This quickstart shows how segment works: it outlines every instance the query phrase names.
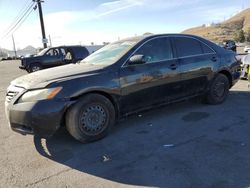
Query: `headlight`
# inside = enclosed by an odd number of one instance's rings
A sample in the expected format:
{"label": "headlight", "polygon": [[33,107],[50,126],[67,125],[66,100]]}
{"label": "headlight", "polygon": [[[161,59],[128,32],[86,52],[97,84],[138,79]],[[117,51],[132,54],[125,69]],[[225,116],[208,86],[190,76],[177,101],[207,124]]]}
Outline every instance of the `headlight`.
{"label": "headlight", "polygon": [[42,100],[51,99],[53,98],[61,91],[62,87],[58,87],[54,88],[42,89],[37,90],[29,91],[23,94],[19,100],[18,103],[27,102],[32,102]]}

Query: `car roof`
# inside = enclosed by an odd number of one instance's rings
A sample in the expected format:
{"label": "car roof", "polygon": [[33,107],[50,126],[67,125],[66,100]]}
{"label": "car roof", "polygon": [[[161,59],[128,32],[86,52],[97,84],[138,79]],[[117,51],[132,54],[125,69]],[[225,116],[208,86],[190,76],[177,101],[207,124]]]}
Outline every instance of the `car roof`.
{"label": "car roof", "polygon": [[201,37],[189,34],[170,33],[168,34],[151,34],[139,36],[131,37],[120,40],[121,41],[133,40],[137,40],[139,41],[145,39],[159,37],[165,36],[168,37],[166,36],[173,37],[181,37],[179,36],[186,37],[201,38]]}
{"label": "car roof", "polygon": [[61,48],[59,47],[64,48],[71,48],[80,47],[85,48],[85,46],[77,45],[60,45],[62,46],[53,47],[56,48]]}
{"label": "car roof", "polygon": [[181,37],[179,36],[186,37],[192,37],[200,40],[204,39],[197,36],[188,34],[147,34],[149,35],[144,35],[132,37],[125,38],[121,40],[115,42],[113,43],[117,43],[129,41],[139,42],[141,41],[150,39],[151,38],[162,37],[166,36],[164,37]]}
{"label": "car roof", "polygon": [[117,42],[124,42],[129,40],[130,41],[134,41],[139,42],[145,40],[152,39],[150,38],[163,37],[189,37],[194,38],[208,45],[213,48],[216,52],[221,52],[222,54],[226,50],[215,44],[215,43],[208,40],[199,36],[194,35],[190,34],[171,33],[168,34],[152,34],[139,36],[128,38],[118,41]]}

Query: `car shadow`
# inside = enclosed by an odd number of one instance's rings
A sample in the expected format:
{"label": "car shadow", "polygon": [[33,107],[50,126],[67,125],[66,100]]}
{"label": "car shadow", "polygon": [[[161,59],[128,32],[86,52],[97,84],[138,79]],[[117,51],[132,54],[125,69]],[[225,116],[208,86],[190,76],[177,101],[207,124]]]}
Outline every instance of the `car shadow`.
{"label": "car shadow", "polygon": [[48,139],[42,139],[38,137],[34,137],[34,144],[36,149],[41,155],[54,161],[65,165],[82,172],[115,182],[131,185],[162,187],[247,187],[250,183],[249,175],[250,169],[250,165],[248,157],[250,153],[250,125],[247,120],[249,112],[241,112],[245,109],[249,109],[250,104],[249,100],[250,96],[250,92],[231,91],[228,99],[224,104],[215,106],[209,105],[205,105],[193,100],[167,106],[131,116],[119,122],[107,137],[99,141],[87,144],[83,144],[73,139],[67,132],[65,128],[61,128],[54,136]]}

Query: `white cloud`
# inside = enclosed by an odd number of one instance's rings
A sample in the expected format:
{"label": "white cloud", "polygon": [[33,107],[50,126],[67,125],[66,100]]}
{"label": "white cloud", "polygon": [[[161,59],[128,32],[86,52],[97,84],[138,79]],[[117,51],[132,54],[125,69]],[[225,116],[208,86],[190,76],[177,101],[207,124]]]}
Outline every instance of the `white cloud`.
{"label": "white cloud", "polygon": [[143,5],[145,0],[116,0],[118,1],[114,1],[103,3],[99,5],[94,9],[90,10],[78,11],[68,11],[53,13],[46,15],[47,19],[52,21],[56,20],[61,21],[58,19],[60,19],[65,23],[72,21],[80,20],[81,22],[86,21],[90,21],[96,19],[102,18],[102,17],[114,14],[130,8]]}
{"label": "white cloud", "polygon": [[97,13],[96,18],[104,16],[118,12],[132,7],[139,6],[143,5],[144,4],[144,0],[117,0],[119,1],[115,1],[104,3],[102,4],[97,7],[96,12]]}
{"label": "white cloud", "polygon": [[[178,7],[185,6],[183,7],[190,5],[194,5],[202,1],[203,0],[153,0],[155,1],[149,0],[144,0],[143,3],[147,9],[152,11],[159,10],[166,10],[172,9]],[[186,8],[188,8],[187,6]]]}
{"label": "white cloud", "polygon": [[[87,28],[85,25],[89,25],[90,21],[93,21],[93,25],[95,25],[94,21],[102,21],[102,18],[104,18],[118,15],[118,13],[126,13],[129,17],[130,12],[142,12],[145,17],[152,14],[156,11],[159,13],[164,12],[163,15],[169,17],[164,19],[167,24],[161,28],[161,27],[149,29],[151,28],[150,24],[142,23],[143,26],[141,30],[145,27],[146,31],[160,32],[164,32],[169,25],[168,30],[180,28],[180,25],[170,22],[173,20],[171,11],[179,12],[180,20],[186,16],[195,19],[199,17],[197,20],[207,22],[222,20],[224,16],[228,17],[236,11],[238,7],[228,6],[224,8],[219,8],[215,6],[208,6],[206,5],[202,6],[202,0],[195,0],[191,1],[183,0],[117,0],[100,4],[93,9],[78,11],[66,11],[50,13],[44,15],[44,20],[46,28],[46,34],[51,36],[53,45],[72,44],[89,44],[92,42],[99,43],[116,41],[118,37],[122,38],[132,36],[135,34],[133,29],[127,28],[110,28],[104,27],[100,29]],[[41,32],[39,20],[39,16],[33,22],[28,22],[20,27],[16,33],[14,33],[17,45],[17,47],[22,48],[30,44],[36,46],[34,47],[42,46],[41,39]],[[2,41],[0,41],[1,47],[6,47],[10,49],[12,48],[11,37]],[[131,16],[131,22],[137,27],[136,23],[133,23],[133,19]],[[190,24],[191,23],[187,22],[187,27],[191,27]],[[137,28],[137,32],[139,32],[141,28]],[[2,29],[3,23],[0,23]],[[137,33],[138,35],[144,33]],[[104,22],[100,22],[101,25]]]}
{"label": "white cloud", "polygon": [[105,31],[89,31],[83,26],[79,26],[78,30],[72,29],[72,23],[82,24],[87,21],[91,21],[93,20],[100,19],[103,17],[118,13],[118,12],[123,11],[130,8],[143,5],[143,0],[120,0],[116,1],[108,2],[101,4],[92,10],[78,11],[68,11],[53,13],[48,14],[44,16],[46,27],[46,32],[52,36],[56,36],[57,43],[79,43],[79,41],[88,41],[84,43],[90,43],[94,41],[96,43],[101,43],[105,41],[113,41],[117,39],[114,33],[113,34],[109,33],[105,33]]}
{"label": "white cloud", "polygon": [[[100,31],[89,32],[89,31],[72,30],[69,26],[72,23],[82,23],[86,21],[89,21],[102,18],[102,17],[111,15],[130,8],[142,5],[144,0],[117,0],[119,1],[114,1],[103,3],[98,6],[93,10],[77,11],[69,11],[57,12],[44,15],[44,22],[46,26],[46,34],[52,36],[52,41],[53,45],[70,44],[78,44],[83,42],[89,44],[92,42],[99,43],[106,41],[113,41],[117,39],[117,37],[114,37],[114,34],[107,33]],[[17,47],[22,48],[30,44],[36,46],[41,46],[41,33],[39,20],[35,23],[22,25],[14,35],[16,40]],[[12,45],[11,38],[9,37],[1,40],[1,46],[12,50]]]}
{"label": "white cloud", "polygon": [[220,22],[224,20],[224,19],[228,19],[235,15],[235,14],[239,13],[240,7],[238,6],[229,6],[231,7],[217,8],[208,8],[204,9],[204,10],[201,15],[203,16],[204,20],[206,20],[212,22]]}
{"label": "white cloud", "polygon": [[121,37],[126,37],[131,36],[126,32],[122,34],[114,32],[111,33],[107,31],[101,30],[103,31],[90,31],[82,26],[83,27],[79,26],[78,30],[72,29],[70,24],[74,23],[83,24],[84,22],[99,19],[103,17],[111,15],[130,8],[143,5],[143,0],[120,0],[118,1],[114,1],[101,4],[92,10],[78,11],[68,11],[53,13],[48,14],[44,16],[44,20],[46,25],[46,33],[51,35],[53,45],[72,44],[89,44],[94,41],[96,44],[100,44],[103,42],[108,42],[117,40],[118,36]]}
{"label": "white cloud", "polygon": [[[84,25],[84,22],[98,20],[102,19],[104,17],[112,16],[121,12],[129,10],[133,8],[140,8],[144,11],[148,11],[165,9],[165,10],[183,5],[197,2],[198,0],[191,1],[177,0],[173,1],[167,0],[117,0],[100,4],[95,8],[90,10],[76,11],[68,11],[56,12],[44,15],[44,20],[46,28],[46,32],[47,36],[51,34],[53,45],[70,44],[77,44],[81,43],[90,44],[91,42],[100,43],[108,41],[115,41],[119,36],[120,38],[127,37],[134,35],[133,31],[122,31],[122,32],[105,30],[105,28],[100,31],[90,31],[82,26],[80,26],[76,29],[71,26],[77,23]],[[35,24],[33,21],[31,24],[23,24],[18,30],[18,32],[14,33],[17,45],[17,47],[22,48],[30,44],[36,46],[42,46],[41,40],[41,33],[39,19],[37,16]],[[12,45],[11,38],[8,38],[3,41],[1,41],[1,45],[11,49]]]}

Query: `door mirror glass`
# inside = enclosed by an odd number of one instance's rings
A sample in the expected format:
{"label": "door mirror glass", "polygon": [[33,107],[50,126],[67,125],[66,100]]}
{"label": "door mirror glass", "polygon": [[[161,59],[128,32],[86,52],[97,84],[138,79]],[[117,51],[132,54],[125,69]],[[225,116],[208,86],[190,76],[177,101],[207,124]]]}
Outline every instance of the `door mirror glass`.
{"label": "door mirror glass", "polygon": [[134,55],[131,57],[130,58],[128,62],[129,65],[143,64],[146,63],[146,59],[144,55],[138,54],[139,55]]}

